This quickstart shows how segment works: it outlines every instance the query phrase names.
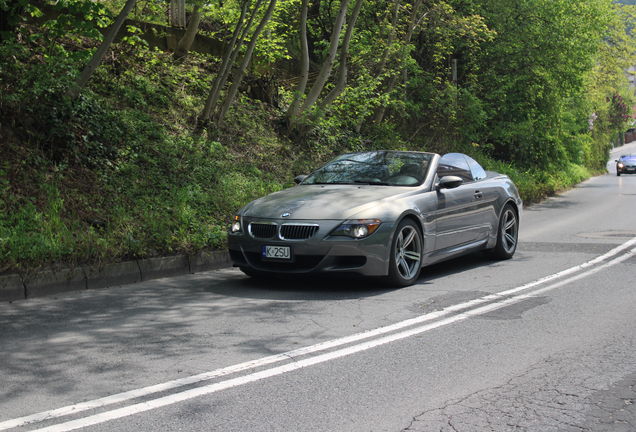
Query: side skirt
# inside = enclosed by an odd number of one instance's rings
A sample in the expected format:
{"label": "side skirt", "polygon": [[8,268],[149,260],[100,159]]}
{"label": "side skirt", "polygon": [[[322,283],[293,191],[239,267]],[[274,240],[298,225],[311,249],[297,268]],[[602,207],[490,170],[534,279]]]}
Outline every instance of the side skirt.
{"label": "side skirt", "polygon": [[489,238],[487,238],[474,242],[437,251],[434,251],[422,258],[422,267],[455,258],[465,255],[478,252],[487,249]]}

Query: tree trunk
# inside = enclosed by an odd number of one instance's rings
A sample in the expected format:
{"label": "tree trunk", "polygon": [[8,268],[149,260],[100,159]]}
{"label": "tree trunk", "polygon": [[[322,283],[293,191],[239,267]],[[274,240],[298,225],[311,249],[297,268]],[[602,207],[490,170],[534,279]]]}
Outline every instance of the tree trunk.
{"label": "tree trunk", "polygon": [[173,56],[175,60],[182,59],[186,57],[195,38],[198,31],[198,29],[202,12],[201,11],[201,6],[196,5],[190,19],[190,21],[186,29],[186,31],[183,37],[179,42],[176,50]]}
{"label": "tree trunk", "polygon": [[318,76],[309,93],[306,99],[297,113],[291,117],[291,122],[293,126],[298,123],[298,119],[315,104],[322,91],[327,80],[330,76],[338,46],[340,36],[350,0],[342,0],[339,12],[334,25],[331,39],[329,49]]}
{"label": "tree trunk", "polygon": [[[251,58],[254,47],[259,36],[265,26],[268,22],[276,6],[277,0],[271,0],[268,8],[258,27],[255,31],[249,43],[244,57],[242,61],[238,72],[229,90],[216,121],[217,128],[222,123],[224,118],[227,113],[232,102],[235,96]],[[246,29],[247,32],[250,29]]]}
{"label": "tree trunk", "polygon": [[[410,44],[412,37],[416,24],[416,19],[423,0],[417,0],[413,7],[408,24],[409,26],[406,33],[404,41],[405,49]],[[386,108],[385,106],[381,106],[376,110],[374,118],[374,124],[379,125],[383,120],[385,114]],[[385,92],[387,94],[391,93],[395,87],[397,80],[397,73],[391,79],[388,87]],[[402,58],[406,58],[407,52],[402,53]]]}
{"label": "tree trunk", "polygon": [[290,119],[297,114],[303,98],[309,74],[309,54],[307,36],[307,17],[309,0],[303,0],[301,8],[300,36],[301,56],[301,73],[300,77],[294,98],[287,111],[285,117],[289,126]]}
{"label": "tree trunk", "polygon": [[[386,110],[386,106],[379,106],[376,110],[374,117],[373,124],[378,125],[382,123]],[[392,76],[389,84],[385,92],[387,94],[391,93],[395,87],[397,80],[397,74]]]}
{"label": "tree trunk", "polygon": [[391,28],[387,42],[387,46],[383,53],[382,57],[380,62],[376,68],[375,72],[375,76],[378,77],[383,71],[387,61],[393,41],[395,37],[398,16],[399,14],[400,0],[395,0],[395,6],[393,12],[392,20],[391,24]]}
{"label": "tree trunk", "polygon": [[[311,20],[320,24],[319,34],[325,30],[322,27],[322,20],[320,14],[320,10],[321,0],[309,0],[308,9],[308,20]],[[320,60],[316,54],[316,43],[323,40],[320,35],[316,37],[310,31],[307,35],[308,48],[310,59],[310,61],[317,62]],[[330,36],[328,35],[324,37],[325,40]]]}
{"label": "tree trunk", "polygon": [[71,97],[71,98],[75,100],[101,62],[104,56],[110,47],[117,33],[135,4],[136,0],[127,0],[126,4],[116,19],[104,40],[82,72],[76,82],[71,86],[67,92]]}
{"label": "tree trunk", "polygon": [[[382,73],[386,65],[395,36],[396,32],[398,16],[399,16],[400,0],[395,0],[395,4],[392,17],[391,26],[388,39],[387,41],[387,45],[382,55],[381,59],[379,63],[376,67],[373,74],[375,78],[378,78]],[[354,129],[356,133],[359,133],[365,118],[368,111],[365,111],[365,113],[360,121],[355,125]],[[384,111],[382,111],[382,118],[384,114]],[[377,110],[376,113],[377,116]]]}
{"label": "tree trunk", "polygon": [[339,66],[336,84],[323,100],[320,105],[320,109],[323,110],[329,107],[346,88],[347,80],[347,65],[349,54],[349,46],[352,34],[355,27],[356,20],[362,6],[363,0],[357,0],[351,15],[343,41],[340,56],[340,64]]}
{"label": "tree trunk", "polygon": [[185,28],[186,17],[185,16],[185,0],[171,0],[170,13],[171,25],[172,27]]}
{"label": "tree trunk", "polygon": [[[202,115],[203,122],[207,122],[216,109],[220,92],[226,81],[232,66],[242,46],[243,41],[250,29],[253,21],[260,6],[262,0],[258,1],[254,10],[252,13],[247,26],[244,26],[244,21],[247,10],[249,4],[249,0],[244,0],[242,11],[231,41],[226,50],[223,62],[215,80],[214,85],[207,99]],[[237,39],[243,28],[244,30],[237,44]]]}

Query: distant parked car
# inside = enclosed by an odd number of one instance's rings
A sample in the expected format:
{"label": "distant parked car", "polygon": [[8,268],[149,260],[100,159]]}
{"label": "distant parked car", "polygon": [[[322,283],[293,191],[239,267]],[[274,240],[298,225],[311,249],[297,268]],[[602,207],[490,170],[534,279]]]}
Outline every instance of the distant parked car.
{"label": "distant parked car", "polygon": [[275,274],[336,274],[353,273],[368,276],[384,277],[391,286],[407,286],[415,283],[423,266],[481,250],[496,259],[510,259],[516,251],[522,204],[517,189],[508,176],[484,170],[474,159],[460,153],[450,153],[443,156],[433,153],[394,151],[371,151],[340,155],[309,175],[296,177],[297,186],[261,198],[248,204],[237,212],[228,236],[229,253],[233,264],[249,276],[258,277]]}
{"label": "distant parked car", "polygon": [[616,165],[617,176],[620,176],[622,174],[636,174],[636,154],[632,154],[628,155],[622,155],[619,159],[615,161]]}

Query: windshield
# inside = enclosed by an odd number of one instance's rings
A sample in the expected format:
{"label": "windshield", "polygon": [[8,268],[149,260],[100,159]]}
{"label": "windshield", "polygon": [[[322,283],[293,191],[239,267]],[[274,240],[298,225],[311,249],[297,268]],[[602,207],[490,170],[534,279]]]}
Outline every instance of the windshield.
{"label": "windshield", "polygon": [[431,153],[384,151],[346,154],[336,158],[319,168],[304,180],[302,184],[358,184],[404,186],[416,186],[421,184],[425,179],[430,160],[434,155]]}

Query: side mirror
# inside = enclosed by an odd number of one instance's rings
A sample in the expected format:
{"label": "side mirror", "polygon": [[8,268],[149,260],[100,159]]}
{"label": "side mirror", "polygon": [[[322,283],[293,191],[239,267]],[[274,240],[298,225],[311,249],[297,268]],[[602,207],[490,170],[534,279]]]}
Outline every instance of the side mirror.
{"label": "side mirror", "polygon": [[436,189],[451,189],[456,188],[462,184],[463,183],[463,179],[457,176],[445,176],[440,179],[439,183],[436,184]]}
{"label": "side mirror", "polygon": [[306,175],[299,175],[295,177],[294,180],[295,183],[298,184],[302,183],[308,176]]}

